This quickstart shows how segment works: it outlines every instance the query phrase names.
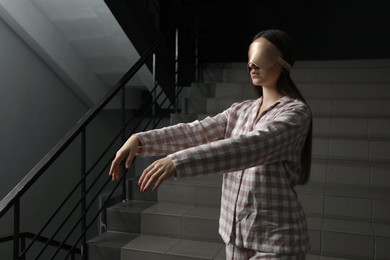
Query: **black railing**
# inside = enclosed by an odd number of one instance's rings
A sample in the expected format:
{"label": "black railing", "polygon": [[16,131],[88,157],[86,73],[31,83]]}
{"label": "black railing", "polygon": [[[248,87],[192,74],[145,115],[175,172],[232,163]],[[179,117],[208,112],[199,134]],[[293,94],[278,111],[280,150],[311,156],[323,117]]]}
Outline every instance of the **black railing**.
{"label": "black railing", "polygon": [[[77,248],[72,248],[72,246],[60,242],[55,240],[50,240],[49,238],[42,236],[29,232],[23,232],[19,234],[21,247],[24,248],[26,244],[26,239],[32,240],[36,240],[37,242],[44,243],[48,243],[52,246],[57,247],[63,250],[70,252],[71,259],[75,259],[75,255],[81,255],[81,250]],[[14,240],[14,234],[10,234],[0,237],[0,243],[8,242]],[[25,256],[21,258],[25,259]]]}
{"label": "black railing", "polygon": [[[190,67],[180,67],[178,47],[179,37],[179,32],[176,25],[153,44],[117,83],[111,91],[97,104],[84,115],[79,121],[14,188],[0,203],[0,219],[13,208],[13,234],[0,237],[0,243],[13,240],[13,259],[26,259],[28,254],[34,254],[33,259],[38,259],[44,255],[52,259],[58,257],[58,253],[65,251],[65,259],[73,258],[77,255],[83,259],[88,259],[87,246],[87,233],[100,215],[107,207],[115,192],[121,187],[121,200],[131,199],[131,194],[126,194],[126,172],[123,166],[120,180],[111,187],[103,205],[91,216],[87,217],[97,200],[107,188],[111,180],[107,173],[113,157],[110,153],[119,139],[121,144],[134,132],[157,127],[163,118],[164,111],[177,111],[176,101],[182,89],[178,82],[179,72],[194,71],[194,81],[199,78],[198,65],[198,57],[193,57],[197,62]],[[26,193],[47,171],[60,157],[69,146],[74,144],[76,140],[80,140],[80,167],[81,177],[77,184],[71,189],[47,220],[37,232],[22,232],[20,227],[21,205],[21,200]],[[159,83],[155,80],[153,88],[143,101],[139,109],[131,112],[131,116],[127,118],[125,85],[149,59],[153,58],[153,64],[155,64],[156,57],[155,53],[161,44],[170,37],[175,37],[175,71],[171,86],[161,87]],[[119,93],[121,102],[121,128],[97,159],[88,169],[87,165],[87,127]],[[177,22],[181,23],[191,15],[193,8]],[[60,222],[49,232],[48,227],[55,221]],[[199,54],[196,43],[194,49],[194,54]],[[74,196],[78,197],[74,204],[70,205]],[[36,242],[39,242],[44,245],[37,249]],[[61,212],[66,206],[68,211],[65,213]],[[72,218],[76,218],[72,226],[70,222]],[[90,177],[97,170],[96,176]],[[100,170],[96,169],[102,164]],[[79,233],[75,232],[79,227]],[[87,196],[92,196],[88,200]],[[25,243],[28,238],[29,243]]]}

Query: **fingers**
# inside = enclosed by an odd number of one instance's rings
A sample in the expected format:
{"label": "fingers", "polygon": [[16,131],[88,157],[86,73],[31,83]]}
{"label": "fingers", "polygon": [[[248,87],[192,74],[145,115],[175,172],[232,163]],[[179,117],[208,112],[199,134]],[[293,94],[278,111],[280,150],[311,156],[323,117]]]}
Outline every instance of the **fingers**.
{"label": "fingers", "polygon": [[109,173],[113,181],[119,179],[120,173],[120,165],[125,159],[125,166],[128,170],[131,166],[134,158],[137,152],[140,151],[140,141],[138,136],[136,135],[132,135],[118,151],[116,154],[116,156],[112,162]]}
{"label": "fingers", "polygon": [[160,177],[161,173],[161,171],[157,165],[156,167],[156,162],[154,162],[154,163],[147,167],[142,174],[140,178],[138,183],[142,192],[146,191],[154,181],[155,179]]}
{"label": "fingers", "polygon": [[160,179],[163,173],[162,170],[157,168],[158,167],[153,167],[151,170],[147,171],[145,180],[141,185],[141,191],[143,192],[147,190],[155,181]]}
{"label": "fingers", "polygon": [[153,184],[154,182],[153,191],[154,191],[158,189],[162,183],[164,181],[170,177],[173,176],[176,171],[174,166],[172,162],[169,158],[164,158],[159,160],[158,160],[146,168],[142,174],[140,178],[138,183],[140,187],[140,190],[143,192],[150,188]]}
{"label": "fingers", "polygon": [[128,169],[131,167],[133,160],[135,156],[134,154],[130,153],[127,158],[125,164],[125,168]]}
{"label": "fingers", "polygon": [[[119,179],[120,173],[120,165],[122,161],[126,158],[126,152],[119,150],[116,155],[116,156],[112,162],[109,173],[109,176],[111,176],[113,182]],[[128,169],[131,165],[132,160],[134,157],[134,155],[129,154],[127,159],[126,162],[126,168]]]}
{"label": "fingers", "polygon": [[111,176],[112,181],[116,181],[119,177],[119,168],[120,160],[119,158],[115,158],[112,163],[110,168],[109,175],[110,176]]}

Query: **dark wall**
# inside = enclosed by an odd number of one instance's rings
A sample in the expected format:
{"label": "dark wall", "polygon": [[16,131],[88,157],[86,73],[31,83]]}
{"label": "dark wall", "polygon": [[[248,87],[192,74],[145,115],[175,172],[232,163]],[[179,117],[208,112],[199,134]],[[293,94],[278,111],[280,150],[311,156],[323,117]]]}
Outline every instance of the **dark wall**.
{"label": "dark wall", "polygon": [[[225,1],[219,0],[209,0],[209,4],[200,9],[201,19],[200,17],[201,27],[213,32],[215,51],[214,56],[216,61],[245,61],[247,57],[247,48],[252,38],[258,31],[271,28],[278,28],[290,33],[294,41],[297,60],[340,59],[373,59],[390,58],[390,38],[388,34],[390,30],[389,10],[385,1],[319,1],[307,0],[303,1],[293,0],[288,1],[276,0]],[[175,9],[179,9],[180,4],[185,7],[189,1],[174,1]]]}
{"label": "dark wall", "polygon": [[[158,28],[154,28],[161,33],[169,29],[194,3],[204,3],[198,8],[201,47],[207,52],[212,51],[212,61],[222,62],[227,61],[247,61],[247,49],[253,36],[258,32],[265,29],[276,28],[289,32],[294,41],[297,60],[374,59],[390,58],[390,39],[388,35],[390,31],[390,16],[386,1],[373,0],[369,1],[322,0],[244,0],[236,1],[216,0],[148,0],[105,0],[108,4],[124,29],[133,42],[137,43],[139,39],[149,38],[150,42],[144,42],[135,45],[142,49],[141,53],[150,46],[157,37],[145,37],[150,30],[145,24],[133,22],[137,15],[142,18],[150,17],[150,12],[143,10],[148,8],[158,13]],[[184,31],[189,42],[194,41],[190,35],[195,26],[186,24]],[[189,15],[188,19],[194,23],[194,18]]]}

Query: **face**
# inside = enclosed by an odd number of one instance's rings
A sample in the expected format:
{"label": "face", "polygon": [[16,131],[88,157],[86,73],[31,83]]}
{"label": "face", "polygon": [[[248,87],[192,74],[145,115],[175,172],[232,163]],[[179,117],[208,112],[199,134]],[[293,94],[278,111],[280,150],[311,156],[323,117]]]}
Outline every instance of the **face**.
{"label": "face", "polygon": [[253,85],[257,86],[270,87],[276,87],[277,81],[282,69],[281,65],[278,61],[280,54],[276,47],[270,42],[266,38],[260,37],[254,41],[251,45],[249,49],[248,56],[249,61],[248,66]]}

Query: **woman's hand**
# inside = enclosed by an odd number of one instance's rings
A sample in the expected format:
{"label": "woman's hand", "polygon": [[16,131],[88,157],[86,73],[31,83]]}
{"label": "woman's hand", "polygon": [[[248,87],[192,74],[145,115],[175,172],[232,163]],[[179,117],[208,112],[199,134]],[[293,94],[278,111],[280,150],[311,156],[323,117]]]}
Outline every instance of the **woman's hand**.
{"label": "woman's hand", "polygon": [[132,135],[118,151],[117,150],[116,156],[112,162],[109,173],[113,181],[119,179],[120,173],[120,165],[122,161],[126,159],[125,164],[126,169],[130,168],[133,160],[136,155],[140,150],[141,149],[139,137],[136,135]]}
{"label": "woman's hand", "polygon": [[171,177],[175,177],[176,175],[176,169],[171,159],[167,157],[166,157],[156,161],[146,168],[143,172],[138,182],[139,187],[140,185],[140,189],[142,192],[146,191],[154,182],[153,191],[154,191],[158,189],[162,182]]}

